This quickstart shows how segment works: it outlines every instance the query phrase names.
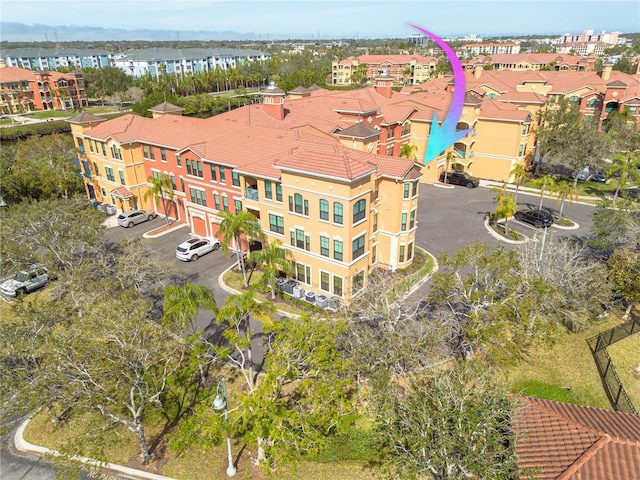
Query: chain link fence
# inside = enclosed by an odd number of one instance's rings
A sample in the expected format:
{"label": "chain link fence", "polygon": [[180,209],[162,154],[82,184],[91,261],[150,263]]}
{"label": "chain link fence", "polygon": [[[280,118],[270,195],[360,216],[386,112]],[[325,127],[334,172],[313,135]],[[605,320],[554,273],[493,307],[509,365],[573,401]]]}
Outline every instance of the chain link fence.
{"label": "chain link fence", "polygon": [[640,316],[636,316],[632,320],[608,330],[588,339],[587,340],[595,361],[607,395],[614,410],[625,413],[638,414],[638,412],[630,400],[618,376],[609,353],[607,351],[608,346],[636,333],[640,332]]}

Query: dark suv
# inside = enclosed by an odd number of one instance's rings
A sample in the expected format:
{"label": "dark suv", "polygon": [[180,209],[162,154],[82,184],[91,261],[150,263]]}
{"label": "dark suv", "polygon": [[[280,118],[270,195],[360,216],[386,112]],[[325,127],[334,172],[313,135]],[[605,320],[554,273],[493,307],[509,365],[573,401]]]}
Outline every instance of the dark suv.
{"label": "dark suv", "polygon": [[445,173],[443,172],[440,177],[440,182],[451,184],[464,186],[468,188],[475,188],[479,186],[479,179],[471,176],[466,173],[462,172],[448,172],[446,175],[446,183],[445,180]]}
{"label": "dark suv", "polygon": [[537,228],[546,227],[553,225],[554,221],[552,216],[545,212],[540,210],[520,210],[515,213],[514,217],[518,220],[531,224]]}

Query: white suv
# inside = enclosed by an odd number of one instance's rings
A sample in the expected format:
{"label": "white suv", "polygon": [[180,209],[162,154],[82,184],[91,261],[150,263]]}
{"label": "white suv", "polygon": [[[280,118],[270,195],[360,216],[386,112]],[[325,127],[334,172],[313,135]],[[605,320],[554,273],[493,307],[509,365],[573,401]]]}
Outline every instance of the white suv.
{"label": "white suv", "polygon": [[144,211],[138,210],[131,210],[126,212],[122,212],[118,217],[118,224],[123,227],[127,228],[132,227],[137,224],[150,220],[153,220],[157,215],[153,212]]}
{"label": "white suv", "polygon": [[47,284],[49,280],[49,273],[47,269],[40,265],[33,265],[27,270],[18,272],[11,278],[4,281],[0,286],[0,291],[7,296],[15,297],[19,295],[31,292]]}

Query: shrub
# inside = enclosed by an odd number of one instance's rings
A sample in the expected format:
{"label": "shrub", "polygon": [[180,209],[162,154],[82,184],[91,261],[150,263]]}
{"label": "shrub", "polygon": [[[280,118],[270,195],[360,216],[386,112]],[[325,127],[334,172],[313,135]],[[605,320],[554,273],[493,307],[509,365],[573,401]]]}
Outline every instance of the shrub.
{"label": "shrub", "polygon": [[352,427],[343,433],[329,438],[327,443],[317,454],[312,457],[314,460],[330,462],[335,461],[373,461],[379,459],[379,444],[375,434],[372,432]]}

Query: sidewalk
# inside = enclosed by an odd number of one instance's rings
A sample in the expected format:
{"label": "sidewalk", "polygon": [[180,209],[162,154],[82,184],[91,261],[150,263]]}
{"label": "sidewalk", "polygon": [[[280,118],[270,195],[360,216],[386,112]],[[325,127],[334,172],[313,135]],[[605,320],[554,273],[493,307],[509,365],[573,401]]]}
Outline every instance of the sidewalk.
{"label": "sidewalk", "polygon": [[[515,192],[516,188],[515,184],[485,180],[480,180],[480,186],[487,188],[500,188],[504,185],[506,185],[507,190]],[[581,195],[576,197],[577,201],[573,201],[573,203],[577,203],[585,205],[595,205],[591,202],[596,202],[601,199],[598,197]],[[521,185],[518,190],[519,194],[533,195],[540,196],[540,189],[531,187],[526,187]],[[549,190],[545,190],[544,197],[547,198],[557,198]]]}

